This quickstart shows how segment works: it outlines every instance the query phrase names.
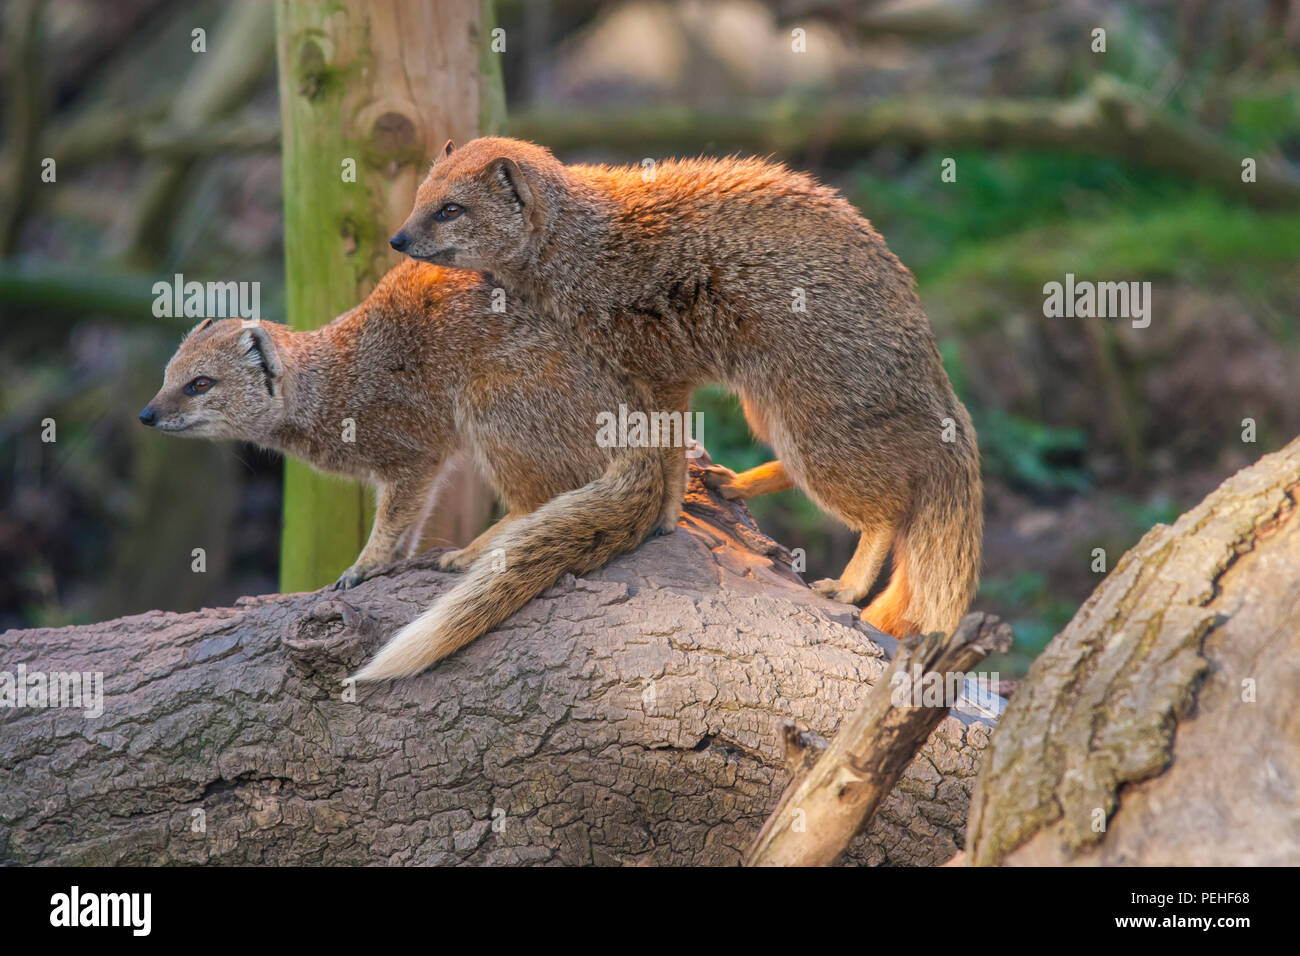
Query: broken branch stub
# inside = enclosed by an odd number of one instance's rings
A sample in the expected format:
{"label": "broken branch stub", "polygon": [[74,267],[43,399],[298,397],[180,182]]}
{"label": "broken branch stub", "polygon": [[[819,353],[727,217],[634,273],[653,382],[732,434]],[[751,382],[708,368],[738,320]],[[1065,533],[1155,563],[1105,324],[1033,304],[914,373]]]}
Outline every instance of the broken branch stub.
{"label": "broken branch stub", "polygon": [[945,696],[945,702],[937,707],[918,695],[933,677],[945,691],[957,685],[950,677],[959,677],[993,651],[1006,651],[1011,645],[1011,628],[988,613],[969,613],[950,636],[936,633],[903,642],[883,678],[876,682],[863,703],[842,726],[829,746],[810,745],[796,727],[787,722],[781,728],[793,776],[777,807],[760,832],[746,860],[746,865],[829,865],[836,860],[877,809],[955,700]]}

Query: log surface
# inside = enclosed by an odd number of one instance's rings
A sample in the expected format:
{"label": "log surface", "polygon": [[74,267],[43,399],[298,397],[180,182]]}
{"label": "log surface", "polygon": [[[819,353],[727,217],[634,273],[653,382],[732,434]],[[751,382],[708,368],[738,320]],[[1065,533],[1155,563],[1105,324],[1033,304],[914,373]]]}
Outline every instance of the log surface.
{"label": "log surface", "polygon": [[[358,690],[350,703],[340,682],[384,639],[447,588],[454,576],[431,570],[432,552],[350,590],[248,598],[231,607],[184,614],[153,612],[88,626],[0,634],[4,670],[99,671],[104,675],[104,712],[96,718],[78,710],[0,707],[0,860],[17,863],[110,864],[737,864],[786,784],[781,723],[786,717],[829,738],[885,669],[894,642],[857,621],[856,609],[825,600],[799,584],[783,548],[761,534],[742,505],[710,497],[694,475],[680,528],[583,579],[566,578],[495,631],[416,679]],[[928,865],[950,859],[962,843],[970,790],[989,736],[990,723],[950,715],[938,727],[866,832],[851,844],[846,863]]]}

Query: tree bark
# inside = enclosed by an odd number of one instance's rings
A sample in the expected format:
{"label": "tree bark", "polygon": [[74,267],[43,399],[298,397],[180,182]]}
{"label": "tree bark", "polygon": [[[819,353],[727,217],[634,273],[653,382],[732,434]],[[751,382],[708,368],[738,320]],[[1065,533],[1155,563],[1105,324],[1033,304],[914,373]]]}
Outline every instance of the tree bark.
{"label": "tree bark", "polygon": [[[316,328],[354,307],[401,257],[388,247],[388,238],[409,213],[430,159],[449,137],[461,141],[493,130],[502,120],[499,67],[487,52],[486,5],[452,0],[345,0],[327,5],[310,0],[278,0],[276,11],[283,148],[287,307],[289,323],[296,328]],[[361,486],[318,474],[300,462],[286,461],[280,586],[286,591],[320,586],[333,580],[359,552],[366,539],[374,508]],[[445,545],[464,545],[486,525],[492,503],[491,493],[473,470],[465,470],[441,494],[440,516],[429,531]]]}
{"label": "tree bark", "polygon": [[[83,627],[8,632],[2,636],[7,668],[42,672],[101,671],[105,697],[99,718],[79,710],[0,707],[0,860],[16,863],[511,864],[736,864],[752,841],[785,782],[780,721],[789,718],[828,738],[883,674],[895,642],[858,621],[856,609],[828,601],[799,584],[784,549],[760,533],[743,505],[711,497],[693,472],[685,516],[675,535],[656,538],[592,576],[564,580],[501,627],[416,679],[359,689],[351,703],[341,682],[388,636],[452,584],[455,576],[432,570],[432,552],[348,591],[245,598],[232,607],[185,614],[150,613]],[[847,862],[930,865],[950,859],[962,839],[968,796],[990,729],[990,722],[950,715],[938,726],[866,831],[849,846]]]}
{"label": "tree bark", "polygon": [[1299,439],[1229,479],[1171,526],[1157,525],[1129,552],[1032,666],[1000,722],[972,809],[966,859],[972,864],[1280,865],[1300,863],[1300,741],[1296,729],[1295,690],[1300,683],[1300,525],[1295,506],[1300,487]]}

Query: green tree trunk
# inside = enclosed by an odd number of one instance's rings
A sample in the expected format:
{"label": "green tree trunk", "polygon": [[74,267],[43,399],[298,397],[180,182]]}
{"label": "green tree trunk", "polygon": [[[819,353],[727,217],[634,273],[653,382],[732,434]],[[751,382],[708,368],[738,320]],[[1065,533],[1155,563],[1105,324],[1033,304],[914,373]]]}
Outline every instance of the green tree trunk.
{"label": "green tree trunk", "polygon": [[[283,145],[287,308],[289,324],[300,329],[319,327],[358,304],[400,257],[389,249],[387,238],[409,212],[429,159],[448,137],[459,142],[496,129],[504,116],[499,55],[491,51],[492,5],[443,0],[277,0],[276,21]],[[283,591],[312,589],[330,582],[352,562],[364,543],[373,506],[360,486],[316,473],[298,461],[286,461],[280,584]]]}

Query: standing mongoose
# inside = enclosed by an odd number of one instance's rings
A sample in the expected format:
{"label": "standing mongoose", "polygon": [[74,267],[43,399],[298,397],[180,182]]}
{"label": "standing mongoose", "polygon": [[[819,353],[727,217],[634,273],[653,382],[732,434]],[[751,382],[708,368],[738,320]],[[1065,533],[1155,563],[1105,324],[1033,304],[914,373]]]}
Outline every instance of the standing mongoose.
{"label": "standing mongoose", "polygon": [[449,456],[468,451],[508,508],[508,513],[467,547],[441,557],[442,568],[469,569],[468,577],[398,633],[360,673],[358,679],[371,680],[415,674],[503,621],[566,572],[584,573],[639,545],[664,511],[665,461],[684,471],[683,453],[648,446],[612,447],[598,440],[600,416],[622,406],[652,412],[654,395],[571,347],[572,331],[524,310],[493,314],[490,288],[478,275],[407,261],[390,271],[361,304],[320,329],[297,332],[273,323],[206,320],[189,333],[166,368],[164,384],[139,417],[147,426],[188,437],[241,439],[293,455],[319,468],[378,486],[375,526],[362,553],[335,586],[351,586],[383,563],[409,555],[418,542],[431,486]]}
{"label": "standing mongoose", "polygon": [[894,570],[888,585],[862,615],[888,634],[952,630],[969,606],[977,584],[982,532],[982,494],[976,437],[969,415],[952,390],[911,276],[865,219],[839,193],[781,165],[753,159],[667,161],[650,168],[562,165],[543,147],[511,139],[483,137],[458,150],[448,142],[417,192],[416,205],[391,245],[415,259],[488,272],[522,307],[569,320],[592,353],[604,355],[641,380],[685,393],[692,385],[717,380],[739,392],[754,428],[781,459],[738,476],[716,471],[713,480],[722,493],[742,497],[797,485],[822,507],[862,533],[855,553],[839,579],[813,585],[844,602],[866,597],[892,547]]}

